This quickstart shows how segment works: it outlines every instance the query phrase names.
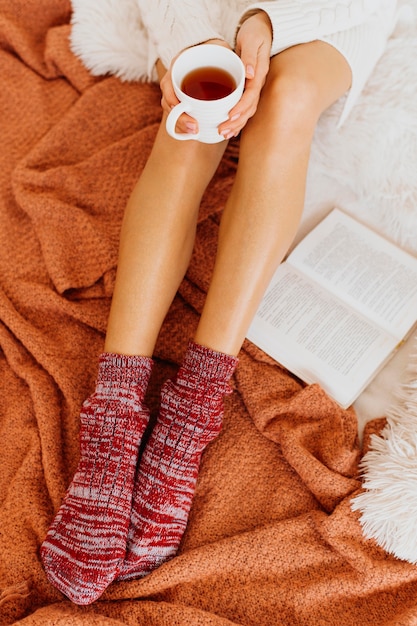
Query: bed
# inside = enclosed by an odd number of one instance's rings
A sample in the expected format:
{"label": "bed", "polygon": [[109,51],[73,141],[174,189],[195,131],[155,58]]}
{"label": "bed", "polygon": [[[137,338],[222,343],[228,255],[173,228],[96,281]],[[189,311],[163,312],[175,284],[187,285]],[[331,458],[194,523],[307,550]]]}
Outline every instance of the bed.
{"label": "bed", "polygon": [[[205,452],[189,523],[177,556],[143,579],[113,583],[99,600],[86,608],[74,605],[48,583],[39,558],[39,548],[78,462],[79,407],[93,389],[98,355],[102,349],[117,260],[119,230],[127,198],[148,156],[160,120],[159,89],[155,84],[122,81],[113,76],[93,77],[69,48],[71,8],[67,0],[2,0],[0,14],[1,119],[0,223],[0,624],[43,625],[106,625],[296,626],[411,625],[417,623],[417,568],[412,559],[398,558],[363,532],[359,511],[352,510],[352,500],[363,492],[361,461],[387,427],[387,420],[406,408],[403,392],[417,371],[414,333],[353,406],[344,411],[316,385],[305,385],[246,340],[233,381],[234,393],[227,398],[224,427],[218,439]],[[338,102],[322,116],[314,139],[304,215],[297,240],[336,205],[354,215],[417,255],[417,113],[417,0],[412,0],[393,34],[388,47],[350,117],[340,129],[336,124],[343,102]],[[156,412],[160,386],[178,365],[202,307],[211,271],[220,216],[236,170],[238,142],[232,141],[201,205],[196,244],[192,262],[160,334],[155,355],[157,363],[148,394],[153,416]]]}

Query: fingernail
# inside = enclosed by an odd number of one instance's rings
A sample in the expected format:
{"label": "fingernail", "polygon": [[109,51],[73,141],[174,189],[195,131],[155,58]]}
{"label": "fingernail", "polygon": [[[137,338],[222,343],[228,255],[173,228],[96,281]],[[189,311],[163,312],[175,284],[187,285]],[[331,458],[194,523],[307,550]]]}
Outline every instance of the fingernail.
{"label": "fingernail", "polygon": [[230,129],[226,129],[222,131],[221,134],[226,138],[228,137],[226,136],[230,134]]}
{"label": "fingernail", "polygon": [[232,122],[236,120],[240,117],[240,113],[237,113],[231,117],[230,120],[231,122],[232,120]]}
{"label": "fingernail", "polygon": [[196,131],[196,125],[192,123],[188,122],[187,124],[186,122],[186,129],[191,133],[197,132]]}
{"label": "fingernail", "polygon": [[247,77],[253,77],[255,74],[254,67],[251,65],[247,65],[246,68],[246,73]]}

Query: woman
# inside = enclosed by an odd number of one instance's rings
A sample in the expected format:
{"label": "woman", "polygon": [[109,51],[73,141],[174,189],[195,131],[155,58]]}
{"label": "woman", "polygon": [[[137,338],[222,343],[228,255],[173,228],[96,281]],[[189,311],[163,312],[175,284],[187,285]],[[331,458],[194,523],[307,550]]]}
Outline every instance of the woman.
{"label": "woman", "polygon": [[[269,0],[250,5],[244,0],[237,0],[228,6],[200,1],[138,0],[139,15],[146,27],[149,67],[156,67],[162,91],[163,118],[149,159],[129,199],[122,227],[118,268],[104,350],[100,358],[96,390],[84,404],[81,414],[81,455],[79,465],[63,503],[42,546],[42,558],[50,581],[73,601],[85,605],[95,600],[114,579],[125,580],[145,575],[175,554],[186,526],[202,452],[221,430],[224,396],[232,391],[228,383],[237,365],[239,350],[267,285],[295,236],[302,212],[309,154],[316,123],[323,111],[347,93],[341,122],[345,119],[383,50],[394,23],[395,2],[391,0],[345,1],[341,3]],[[215,267],[199,324],[175,379],[162,387],[160,413],[136,470],[139,446],[150,415],[143,402],[152,366],[152,356],[159,331],[191,258],[200,200],[222,157],[228,140],[241,133],[239,163],[234,184],[222,216]],[[246,86],[243,96],[219,129],[226,141],[214,145],[195,141],[179,142],[167,135],[165,124],[167,114],[176,103],[169,69],[174,58],[182,49],[201,43],[213,43],[234,48],[246,67]],[[197,133],[196,121],[184,114],[179,123],[179,132]]]}

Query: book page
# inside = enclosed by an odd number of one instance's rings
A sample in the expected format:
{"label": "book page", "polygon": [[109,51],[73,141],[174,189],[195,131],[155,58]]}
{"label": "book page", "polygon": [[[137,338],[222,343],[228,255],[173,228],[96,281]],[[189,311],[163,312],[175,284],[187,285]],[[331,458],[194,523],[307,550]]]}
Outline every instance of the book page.
{"label": "book page", "polygon": [[340,211],[335,209],[314,229],[300,243],[288,257],[287,261],[315,280],[401,340],[417,319],[417,259]]}
{"label": "book page", "polygon": [[345,407],[349,406],[360,393],[381,365],[393,352],[397,343],[394,338],[320,287],[313,284],[300,272],[285,263],[280,265],[266,293],[246,337],[307,383],[317,382],[338,402]]}

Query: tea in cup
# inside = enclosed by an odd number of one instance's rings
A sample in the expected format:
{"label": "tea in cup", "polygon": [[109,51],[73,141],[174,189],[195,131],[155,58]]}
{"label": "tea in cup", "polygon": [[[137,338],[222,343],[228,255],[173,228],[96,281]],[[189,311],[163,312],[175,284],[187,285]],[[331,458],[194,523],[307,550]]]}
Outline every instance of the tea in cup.
{"label": "tea in cup", "polygon": [[[218,131],[218,126],[228,119],[230,111],[240,99],[243,92],[245,81],[245,68],[239,56],[228,48],[219,45],[209,44],[201,44],[187,49],[178,56],[173,65],[171,73],[174,91],[180,102],[169,113],[166,124],[167,132],[173,137],[180,140],[196,140],[206,143],[217,143],[225,139]],[[198,122],[198,134],[178,133],[175,128],[179,117],[185,112]]]}

